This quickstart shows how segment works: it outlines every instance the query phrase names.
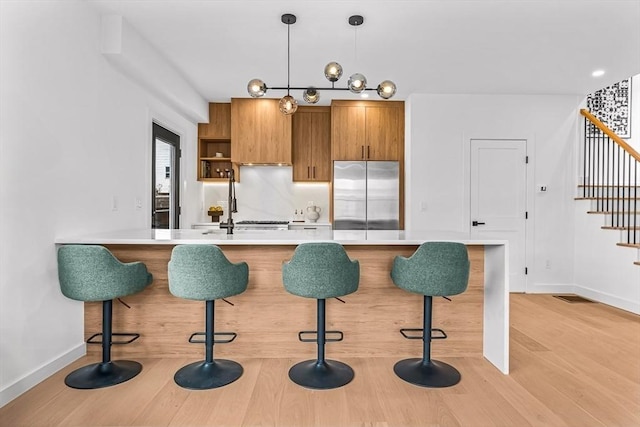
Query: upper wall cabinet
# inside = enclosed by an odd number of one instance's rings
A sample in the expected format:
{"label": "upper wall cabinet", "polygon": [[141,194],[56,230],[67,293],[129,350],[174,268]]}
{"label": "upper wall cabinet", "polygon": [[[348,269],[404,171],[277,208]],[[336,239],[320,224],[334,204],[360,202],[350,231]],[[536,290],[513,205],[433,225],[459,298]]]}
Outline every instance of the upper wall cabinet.
{"label": "upper wall cabinet", "polygon": [[199,137],[204,137],[213,139],[230,140],[231,138],[231,103],[209,103],[209,123],[198,123],[198,133]]}
{"label": "upper wall cabinet", "polygon": [[[232,155],[231,132],[231,105],[228,103],[209,103],[209,123],[198,123],[198,180],[211,182],[224,181],[228,180],[229,172],[232,167],[231,159]],[[236,180],[240,179],[236,168]]]}
{"label": "upper wall cabinet", "polygon": [[332,114],[331,118],[332,156],[332,160],[401,160],[404,155],[404,101],[333,101],[331,106]]}
{"label": "upper wall cabinet", "polygon": [[329,182],[331,178],[331,107],[310,107],[300,106],[292,118],[293,126],[293,181]]}
{"label": "upper wall cabinet", "polygon": [[292,117],[283,115],[278,109],[279,99],[256,99],[234,98],[231,101],[231,139],[233,143],[232,162],[242,164],[292,164]]}
{"label": "upper wall cabinet", "polygon": [[347,103],[334,101],[331,106],[332,114],[331,118],[332,130],[332,158],[335,160],[357,160],[364,159],[366,142],[365,131],[365,107],[354,105]]}

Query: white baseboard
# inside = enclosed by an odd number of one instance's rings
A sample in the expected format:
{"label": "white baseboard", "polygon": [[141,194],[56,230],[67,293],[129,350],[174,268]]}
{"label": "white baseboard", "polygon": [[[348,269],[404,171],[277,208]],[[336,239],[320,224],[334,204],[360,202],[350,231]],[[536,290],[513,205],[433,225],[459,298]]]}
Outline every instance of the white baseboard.
{"label": "white baseboard", "polygon": [[605,293],[601,291],[583,287],[575,285],[575,294],[583,297],[615,307],[636,314],[640,314],[640,302],[621,298],[617,296]]}
{"label": "white baseboard", "polygon": [[534,294],[538,293],[559,294],[573,294],[614,307],[636,314],[640,314],[640,302],[622,298],[617,296],[600,291],[572,284],[548,284],[538,284],[528,285],[526,293]]}
{"label": "white baseboard", "polygon": [[7,386],[0,390],[0,408],[52,375],[61,369],[65,367],[86,354],[86,344],[83,343],[63,354],[29,373],[22,378]]}
{"label": "white baseboard", "polygon": [[571,293],[575,293],[575,286],[572,284],[564,284],[542,283],[536,283],[532,284],[527,284],[527,288],[526,293],[536,294],[537,293],[565,293],[563,294]]}

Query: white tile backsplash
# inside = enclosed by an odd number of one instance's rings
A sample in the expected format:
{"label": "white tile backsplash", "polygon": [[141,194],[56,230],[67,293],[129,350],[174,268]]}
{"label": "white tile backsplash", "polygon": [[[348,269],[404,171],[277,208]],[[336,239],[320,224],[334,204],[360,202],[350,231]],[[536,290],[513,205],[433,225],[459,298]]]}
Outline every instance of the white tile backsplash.
{"label": "white tile backsplash", "polygon": [[[240,175],[240,182],[236,183],[236,195],[238,212],[233,215],[234,221],[245,220],[293,220],[295,211],[305,210],[309,201],[322,209],[318,222],[327,222],[329,218],[329,183],[293,183],[292,178],[292,167],[284,166],[241,166]],[[224,219],[227,218],[228,183],[204,183],[203,188],[203,199],[202,222],[210,221],[207,212],[208,206],[222,204],[218,201],[224,201]]]}

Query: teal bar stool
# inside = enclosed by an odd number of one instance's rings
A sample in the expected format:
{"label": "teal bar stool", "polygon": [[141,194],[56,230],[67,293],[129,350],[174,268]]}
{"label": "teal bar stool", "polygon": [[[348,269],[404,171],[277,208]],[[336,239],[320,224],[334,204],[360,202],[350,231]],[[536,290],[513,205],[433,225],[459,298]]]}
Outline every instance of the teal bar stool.
{"label": "teal bar stool", "polygon": [[[410,258],[397,256],[394,260],[391,276],[395,285],[410,292],[424,295],[423,322],[423,329],[400,329],[403,336],[411,339],[415,338],[423,340],[423,357],[406,359],[396,363],[394,367],[394,373],[407,382],[424,387],[448,387],[457,384],[461,378],[460,373],[452,366],[443,362],[431,359],[431,340],[435,338],[446,338],[446,334],[440,329],[432,329],[432,297],[437,296],[445,297],[462,293],[467,289],[469,276],[470,264],[466,246],[460,243],[444,242],[428,242],[421,245]],[[421,331],[423,336],[415,337],[407,335],[407,331]],[[442,336],[432,337],[432,331],[440,332]]]}
{"label": "teal bar stool", "polygon": [[[238,334],[231,332],[214,332],[214,310],[215,300],[226,298],[243,293],[247,289],[249,268],[246,262],[231,263],[217,245],[192,245],[179,245],[174,247],[168,267],[169,290],[175,297],[206,302],[205,323],[205,333],[198,332],[191,335],[189,343],[205,343],[205,360],[192,363],[183,367],[175,373],[174,381],[183,388],[198,390],[222,387],[240,378],[243,372],[242,366],[235,361],[213,358],[213,347],[215,343],[228,343],[234,340]],[[194,340],[194,336],[205,336],[205,340]],[[231,338],[216,340],[214,336],[226,336]]]}
{"label": "teal bar stool", "polygon": [[[300,362],[292,367],[289,371],[289,376],[292,381],[301,386],[314,389],[332,389],[346,385],[353,379],[354,373],[351,367],[344,363],[338,361],[325,359],[325,342],[342,341],[343,337],[342,331],[325,331],[325,303],[327,298],[336,298],[353,293],[358,289],[359,281],[359,262],[350,260],[344,249],[340,244],[327,242],[328,243],[304,243],[297,247],[291,260],[283,264],[283,283],[286,291],[294,295],[309,298],[317,299],[317,331],[302,331],[297,335],[301,342],[317,342],[317,359]],[[302,338],[306,334],[316,334],[316,340]],[[325,338],[327,333],[332,334],[338,334],[339,338],[329,339]]]}
{"label": "teal bar stool", "polygon": [[[128,344],[139,338],[139,334],[123,333],[112,333],[112,300],[140,292],[152,283],[152,276],[142,262],[122,263],[105,247],[92,245],[66,245],[59,248],[57,257],[58,261],[58,274],[61,291],[68,298],[80,301],[102,301],[103,314],[102,325],[102,333],[93,334],[86,343],[102,343],[102,362],[85,366],[74,371],[65,377],[65,384],[71,388],[82,389],[95,389],[115,385],[129,380],[141,372],[142,366],[139,362],[125,360],[111,361],[111,344]],[[112,342],[113,335],[132,337],[129,341]],[[101,336],[101,341],[95,341],[94,338]]]}

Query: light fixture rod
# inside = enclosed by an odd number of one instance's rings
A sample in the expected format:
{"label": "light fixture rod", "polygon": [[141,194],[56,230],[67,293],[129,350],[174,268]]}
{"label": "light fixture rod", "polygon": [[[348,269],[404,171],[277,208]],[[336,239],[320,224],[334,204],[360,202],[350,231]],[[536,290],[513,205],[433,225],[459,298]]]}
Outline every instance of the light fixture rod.
{"label": "light fixture rod", "polygon": [[281,16],[281,21],[287,25],[287,95],[290,95],[289,91],[290,81],[290,26],[296,22],[296,16],[288,13]]}
{"label": "light fixture rod", "polygon": [[287,23],[287,73],[287,95],[289,95],[290,77],[290,25],[291,24]]}
{"label": "light fixture rod", "polygon": [[[305,90],[309,88],[307,87],[291,87],[287,86],[285,87],[268,87],[269,90]],[[345,91],[349,91],[350,89],[346,87],[345,88],[327,87],[322,88],[314,87],[312,88],[315,90],[320,91],[325,90],[329,90],[334,91],[332,90]],[[366,88],[362,90],[365,91],[375,91],[378,89],[374,88]]]}

